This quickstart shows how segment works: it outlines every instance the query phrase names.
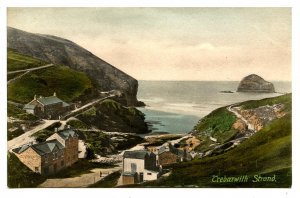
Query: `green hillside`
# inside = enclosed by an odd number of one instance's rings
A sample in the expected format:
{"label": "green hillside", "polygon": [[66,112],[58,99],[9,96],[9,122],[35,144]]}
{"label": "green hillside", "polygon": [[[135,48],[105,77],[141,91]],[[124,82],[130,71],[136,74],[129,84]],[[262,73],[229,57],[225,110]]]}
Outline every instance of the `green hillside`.
{"label": "green hillside", "polygon": [[46,178],[34,172],[24,165],[14,154],[10,153],[8,153],[7,158],[7,164],[8,169],[7,180],[7,184],[9,188],[30,188],[35,187],[40,184],[46,180]]}
{"label": "green hillside", "polygon": [[33,71],[16,80],[8,85],[8,100],[22,103],[26,103],[32,100],[35,94],[45,96],[49,96],[56,92],[59,98],[69,102],[74,100],[82,95],[88,94],[93,89],[91,81],[84,73],[75,71],[65,66],[56,66],[39,70]]}
{"label": "green hillside", "polygon": [[[261,100],[255,102],[251,101],[247,105],[247,102],[243,103],[244,106],[254,103],[263,105],[276,103],[283,103],[287,107],[285,116],[272,122],[236,148],[220,155],[195,160],[175,165],[170,176],[153,182],[144,183],[143,186],[156,186],[161,187],[166,186],[170,187],[175,186],[182,187],[186,187],[190,185],[195,185],[199,187],[290,187],[292,178],[292,165],[291,160],[292,146],[292,136],[291,132],[292,128],[291,119],[291,94],[286,95],[270,99]],[[231,183],[233,182],[223,183],[213,182],[212,180],[214,176],[225,177],[237,177],[245,175],[250,179],[246,182]],[[258,175],[266,177],[272,177],[275,175],[276,181],[272,182],[265,181],[263,182],[253,182],[255,175]]]}
{"label": "green hillside", "polygon": [[7,63],[8,71],[15,71],[20,70],[37,67],[47,64],[46,62],[29,56],[23,55],[11,49],[8,49],[7,56]]}

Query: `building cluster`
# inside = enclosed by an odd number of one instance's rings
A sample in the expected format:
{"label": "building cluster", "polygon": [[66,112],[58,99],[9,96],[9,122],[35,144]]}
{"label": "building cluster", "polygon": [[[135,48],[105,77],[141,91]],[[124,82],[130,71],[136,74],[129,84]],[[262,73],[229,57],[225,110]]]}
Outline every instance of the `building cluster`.
{"label": "building cluster", "polygon": [[182,150],[174,147],[173,145],[169,143],[157,148],[156,150],[146,151],[148,150],[125,151],[123,155],[123,166],[122,179],[123,185],[139,183],[146,181],[155,180],[159,178],[163,172],[165,168],[173,164],[185,161],[191,161],[192,157],[186,150]]}
{"label": "building cluster", "polygon": [[75,109],[75,104],[69,104],[65,102],[57,97],[55,91],[53,95],[53,96],[46,97],[40,96],[38,97],[35,95],[33,100],[25,105],[23,109],[28,113],[35,115],[38,117],[45,119],[60,119],[62,115],[63,115],[67,112],[71,111]]}
{"label": "building cluster", "polygon": [[74,131],[70,129],[66,129],[55,133],[52,135],[44,142],[36,144],[26,144],[12,150],[19,159],[24,164],[33,171],[44,175],[48,175],[56,173],[61,170],[72,165],[73,164],[78,161],[78,135]]}

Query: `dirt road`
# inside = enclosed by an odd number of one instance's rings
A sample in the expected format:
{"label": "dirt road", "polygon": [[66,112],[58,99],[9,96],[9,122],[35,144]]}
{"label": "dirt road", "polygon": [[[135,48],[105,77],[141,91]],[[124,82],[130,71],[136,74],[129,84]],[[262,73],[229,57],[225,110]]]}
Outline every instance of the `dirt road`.
{"label": "dirt road", "polygon": [[[38,186],[38,187],[45,188],[63,188],[86,187],[99,181],[103,179],[110,174],[114,172],[122,170],[121,169],[121,164],[118,164],[118,166],[113,168],[106,168],[108,169],[100,168],[93,169],[92,168],[91,173],[83,174],[77,177],[69,178],[48,179],[43,183]],[[100,177],[100,170],[102,173],[102,177]]]}
{"label": "dirt road", "polygon": [[233,113],[244,122],[247,126],[249,130],[256,132],[254,125],[252,124],[247,120],[233,108],[231,107],[233,106],[230,106],[226,109],[229,111]]}
{"label": "dirt road", "polygon": [[15,71],[10,71],[6,73],[8,74],[12,74],[24,72],[32,71],[46,68],[54,66],[53,64],[48,64],[46,65],[45,65],[37,67],[26,69],[19,70]]}
{"label": "dirt road", "polygon": [[13,150],[11,149],[16,148],[24,144],[26,144],[35,141],[33,137],[30,136],[42,129],[46,128],[56,122],[59,122],[59,120],[43,120],[44,123],[41,124],[35,127],[31,130],[30,130],[19,136],[7,142],[7,146],[8,150]]}

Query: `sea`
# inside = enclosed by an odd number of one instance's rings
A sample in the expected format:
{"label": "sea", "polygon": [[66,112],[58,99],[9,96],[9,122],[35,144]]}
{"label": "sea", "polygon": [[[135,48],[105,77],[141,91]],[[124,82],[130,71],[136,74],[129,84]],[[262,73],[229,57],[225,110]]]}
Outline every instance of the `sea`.
{"label": "sea", "polygon": [[255,100],[277,96],[291,92],[291,82],[272,82],[274,85],[276,93],[248,93],[236,92],[239,82],[237,81],[158,81],[139,81],[139,85],[137,97],[147,105],[138,109],[145,114],[145,119],[148,124],[151,134],[169,133],[178,134],[182,134],[190,132],[200,119],[207,115],[212,111],[220,107],[248,100]]}

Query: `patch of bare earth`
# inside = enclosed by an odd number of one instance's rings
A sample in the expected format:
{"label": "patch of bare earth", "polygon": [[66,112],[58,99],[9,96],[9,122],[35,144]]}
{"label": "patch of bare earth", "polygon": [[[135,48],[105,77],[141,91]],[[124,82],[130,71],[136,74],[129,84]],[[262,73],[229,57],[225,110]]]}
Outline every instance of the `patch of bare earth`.
{"label": "patch of bare earth", "polygon": [[[277,119],[283,117],[285,114],[284,109],[284,105],[280,104],[276,104],[276,105],[269,106],[271,105],[262,106],[257,108],[244,110],[243,109],[239,109],[238,112],[240,114],[250,123],[254,126],[255,130],[258,131],[275,119]],[[239,125],[238,120],[237,120],[233,127],[235,128],[236,127],[241,127],[241,125]]]}

